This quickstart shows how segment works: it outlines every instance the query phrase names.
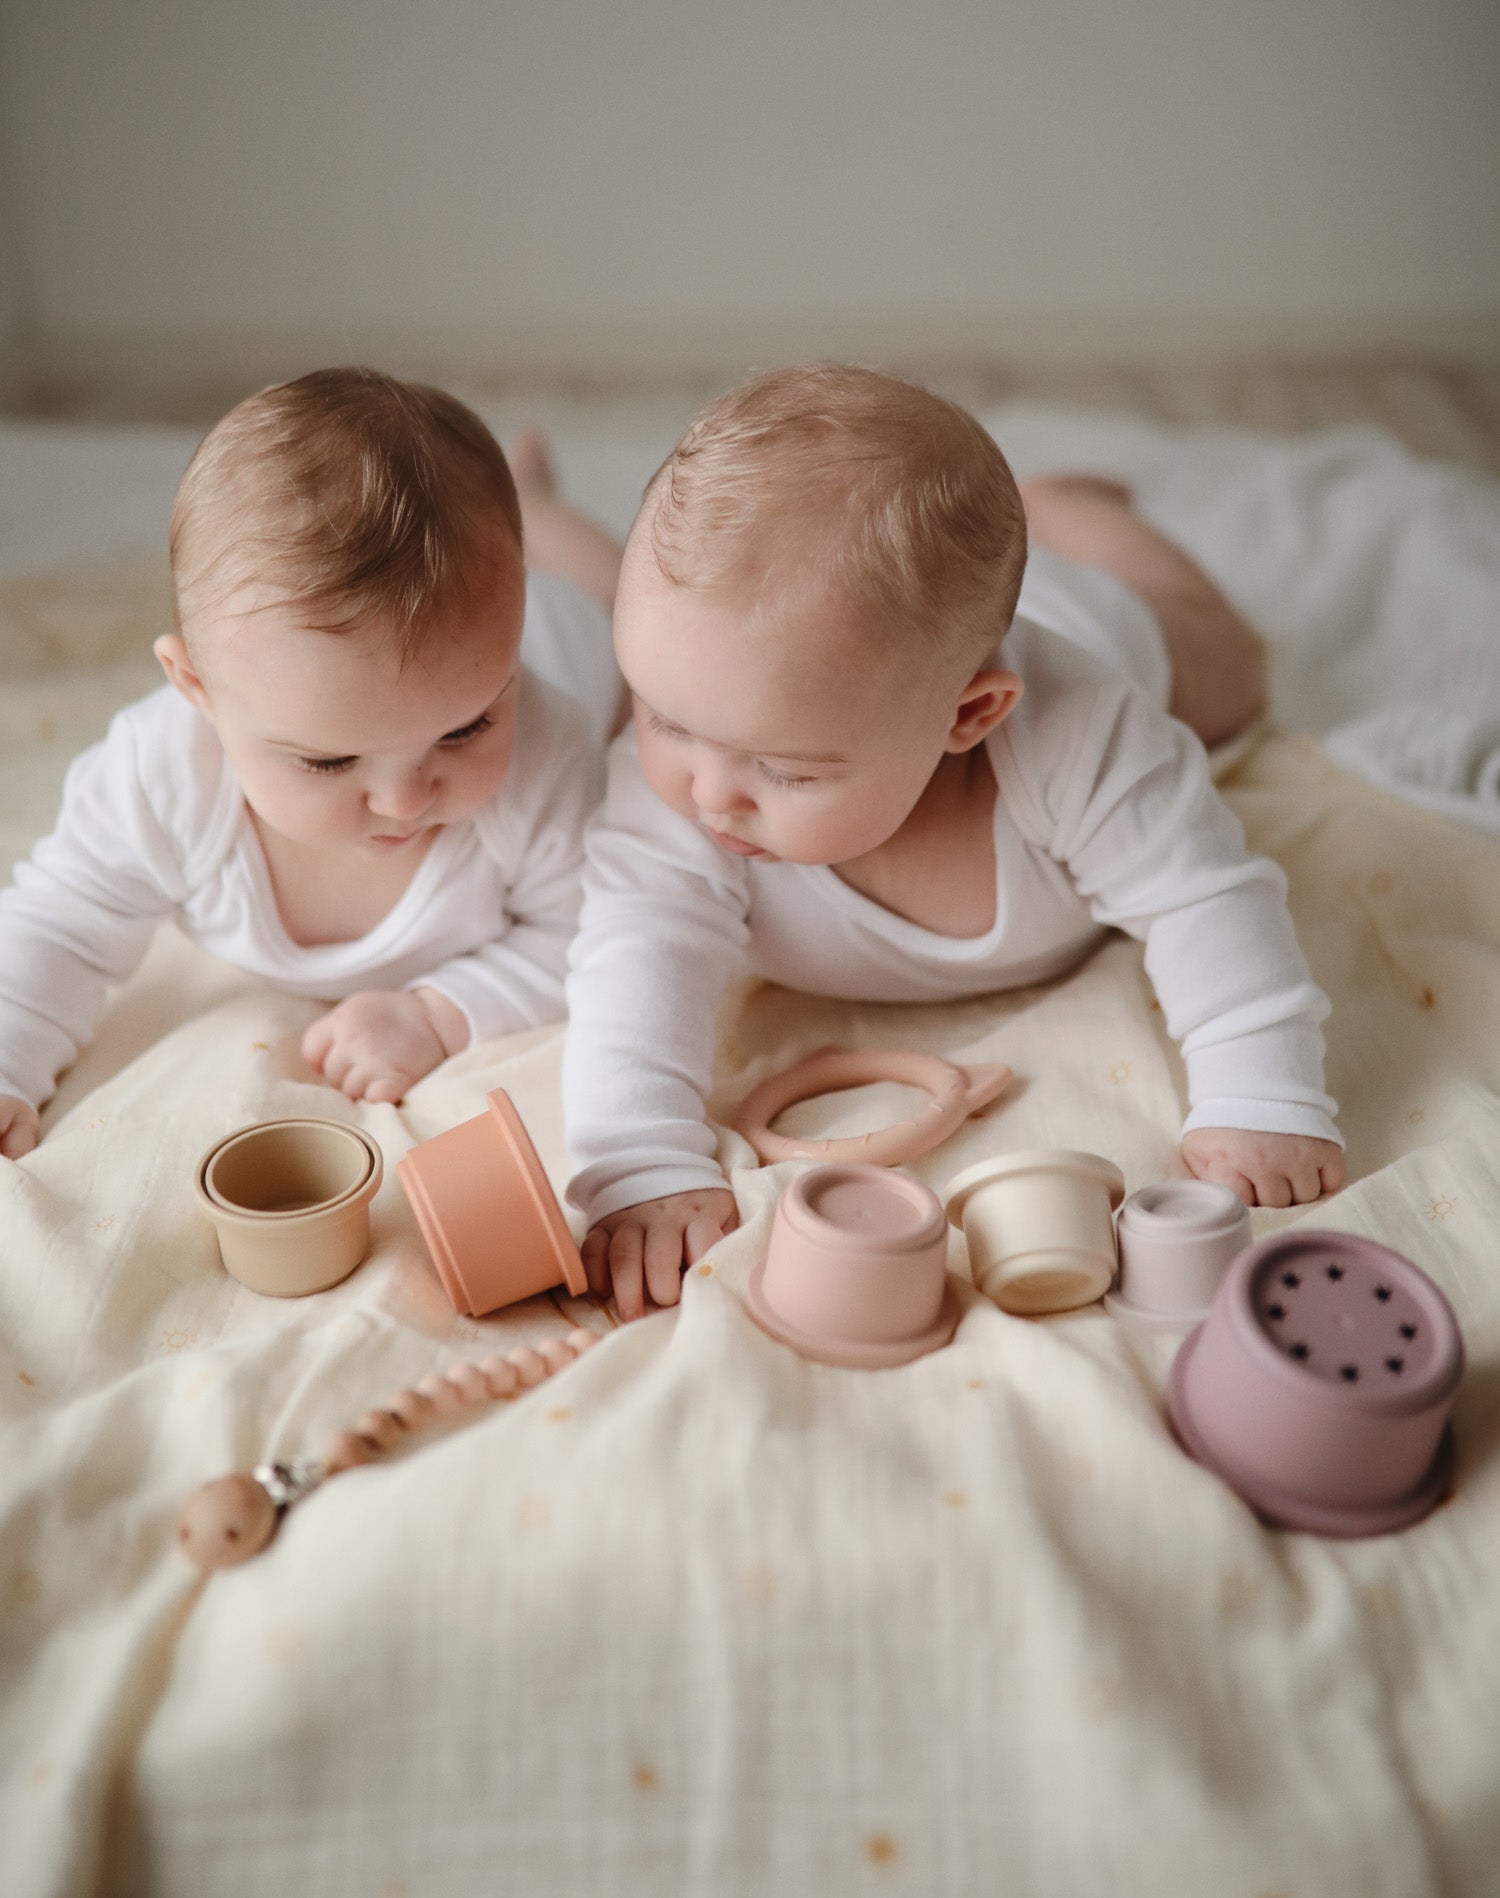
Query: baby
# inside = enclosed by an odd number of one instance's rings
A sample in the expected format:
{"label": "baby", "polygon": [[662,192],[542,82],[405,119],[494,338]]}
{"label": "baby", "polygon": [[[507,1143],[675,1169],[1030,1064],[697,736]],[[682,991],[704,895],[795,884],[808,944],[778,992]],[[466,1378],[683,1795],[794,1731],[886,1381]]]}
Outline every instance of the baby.
{"label": "baby", "polygon": [[718,998],[737,971],[827,996],[899,1003],[963,997],[1050,979],[1077,963],[1111,926],[1135,935],[1188,1071],[1191,1101],[1180,1151],[1192,1174],[1229,1183],[1247,1202],[1285,1207],[1342,1184],[1342,1150],[1322,1076],[1324,997],[1311,980],[1287,914],[1283,873],[1245,850],[1241,828],[1213,790],[1204,749],[1248,725],[1262,701],[1261,645],[1203,573],[1131,510],[1128,493],[1104,481],[1052,479],[1018,490],[1002,454],[970,415],[921,389],[865,370],[824,367],[768,373],[707,408],[651,482],[626,545],[616,601],[615,650],[634,701],[633,727],[611,749],[606,801],[588,836],[582,923],[570,957],[564,1079],[569,1144],[579,1168],[568,1192],[590,1227],[582,1250],[594,1290],[613,1288],[622,1316],[676,1301],[680,1271],[736,1222],[707,1120]]}
{"label": "baby", "polygon": [[[124,710],[69,770],[59,822],[0,896],[0,1152],[14,1160],[38,1142],[38,1109],[91,1033],[107,987],[137,965],[157,925],[170,917],[197,943],[281,987],[337,1003],[306,1032],[303,1055],[349,1098],[395,1103],[417,1079],[470,1042],[560,1018],[566,950],[577,919],[582,826],[599,793],[601,743],[619,690],[607,633],[618,548],[557,499],[539,441],[524,443],[521,495],[501,449],[479,419],[451,396],[366,370],[336,368],[266,390],[234,408],[200,444],[177,492],[170,542],[176,625],[154,648],[170,683]],[[594,734],[578,706],[521,664],[524,621],[527,656],[597,701]],[[557,576],[526,579],[522,515],[541,560],[593,589],[594,598]]]}

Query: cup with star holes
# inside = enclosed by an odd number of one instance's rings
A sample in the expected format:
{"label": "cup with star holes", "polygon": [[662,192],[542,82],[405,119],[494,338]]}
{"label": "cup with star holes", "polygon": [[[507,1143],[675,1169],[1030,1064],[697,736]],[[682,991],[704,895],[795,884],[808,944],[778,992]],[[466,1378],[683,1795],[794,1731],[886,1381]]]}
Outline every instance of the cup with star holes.
{"label": "cup with star holes", "polygon": [[947,1228],[940,1203],[924,1184],[881,1165],[851,1163],[814,1166],[793,1180],[778,1202],[765,1257],[752,1268],[746,1291],[746,1309],[762,1329],[806,1358],[847,1368],[874,1369],[902,1365],[949,1342],[959,1319],[958,1299],[946,1272]]}
{"label": "cup with star holes", "polygon": [[1112,1213],[1124,1197],[1125,1181],[1118,1167],[1101,1156],[1076,1150],[1036,1149],[997,1155],[966,1170],[950,1183],[945,1209],[950,1222],[964,1231],[975,1286],[1002,1309],[1016,1315],[1037,1315],[1067,1311],[1096,1301],[1110,1288],[1117,1264]]}
{"label": "cup with star holes", "polygon": [[196,1198],[215,1229],[224,1269],[250,1289],[267,1296],[294,1297],[325,1290],[343,1280],[359,1265],[369,1247],[369,1206],[383,1179],[381,1148],[362,1130],[342,1122],[310,1117],[272,1120],[242,1128],[221,1139],[199,1159],[195,1179]]}
{"label": "cup with star holes", "polygon": [[1451,1305],[1425,1273],[1392,1249],[1353,1234],[1296,1228],[1264,1239],[1239,1255],[1224,1280],[1208,1317],[1186,1340],[1174,1363],[1167,1388],[1170,1420],[1183,1446],[1271,1524],[1348,1538],[1390,1532],[1421,1519],[1444,1494],[1453,1464],[1450,1407],[1465,1364],[1463,1345]]}
{"label": "cup with star holes", "polygon": [[1230,1263],[1253,1240],[1249,1210],[1229,1187],[1206,1181],[1180,1180],[1145,1186],[1129,1196],[1115,1221],[1119,1258],[1119,1283],[1103,1300],[1113,1317],[1156,1330],[1189,1330],[1205,1318]]}

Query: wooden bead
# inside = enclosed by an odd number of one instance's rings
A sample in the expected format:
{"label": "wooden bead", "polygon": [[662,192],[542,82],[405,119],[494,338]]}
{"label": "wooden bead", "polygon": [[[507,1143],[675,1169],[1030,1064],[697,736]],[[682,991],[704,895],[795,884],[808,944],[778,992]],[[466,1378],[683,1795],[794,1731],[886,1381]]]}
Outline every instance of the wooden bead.
{"label": "wooden bead", "polygon": [[490,1356],[481,1361],[478,1368],[486,1379],[491,1396],[497,1400],[513,1396],[520,1387],[520,1378],[516,1367],[500,1357]]}
{"label": "wooden bead", "polygon": [[401,1418],[389,1410],[372,1410],[365,1413],[354,1426],[355,1433],[383,1450],[389,1449],[405,1433],[406,1427]]}
{"label": "wooden bead", "polygon": [[483,1372],[478,1364],[466,1362],[453,1366],[447,1374],[448,1381],[457,1393],[461,1403],[466,1406],[480,1405],[491,1401],[491,1392]]}
{"label": "wooden bead", "polygon": [[379,1453],[377,1447],[369,1443],[352,1430],[346,1430],[338,1435],[331,1444],[324,1460],[325,1474],[329,1476],[369,1463]]}
{"label": "wooden bead", "polygon": [[206,1484],[190,1497],[181,1514],[177,1530],[178,1542],[189,1559],[204,1573],[239,1564],[263,1549],[276,1531],[279,1514],[266,1489],[248,1473],[237,1473]]}
{"label": "wooden bead", "polygon": [[568,1333],[565,1341],[572,1349],[575,1357],[580,1357],[599,1341],[594,1333],[584,1328],[576,1328]]}
{"label": "wooden bead", "polygon": [[550,1374],[555,1374],[565,1369],[574,1362],[577,1354],[565,1339],[549,1338],[538,1345],[537,1351],[547,1366]]}
{"label": "wooden bead", "polygon": [[462,1400],[459,1392],[449,1375],[434,1375],[421,1379],[416,1387],[417,1393],[430,1401],[434,1408],[434,1414],[439,1417],[450,1415],[461,1406]]}
{"label": "wooden bead", "polygon": [[543,1382],[549,1374],[549,1369],[544,1359],[532,1348],[522,1345],[506,1353],[506,1359],[517,1371],[522,1388],[529,1390]]}
{"label": "wooden bead", "polygon": [[415,1388],[406,1388],[396,1394],[386,1406],[392,1414],[396,1416],[407,1430],[417,1429],[431,1421],[435,1413],[435,1407],[430,1398]]}

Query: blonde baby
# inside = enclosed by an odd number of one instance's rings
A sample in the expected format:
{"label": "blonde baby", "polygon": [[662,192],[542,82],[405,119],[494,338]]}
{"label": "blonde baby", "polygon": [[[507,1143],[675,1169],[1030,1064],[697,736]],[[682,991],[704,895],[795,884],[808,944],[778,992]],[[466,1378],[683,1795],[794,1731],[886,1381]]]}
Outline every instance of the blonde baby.
{"label": "blonde baby", "polygon": [[680,1270],[735,1222],[704,1106],[712,1080],[715,1005],[732,975],[745,972],[814,993],[877,1002],[942,1001],[1050,979],[1078,963],[1112,926],[1138,936],[1191,1088],[1181,1154],[1188,1169],[1269,1206],[1309,1200],[1342,1181],[1342,1149],[1322,1075],[1324,999],[1298,949],[1278,867],[1246,852],[1241,828],[1213,790],[1204,749],[1249,723],[1263,691],[1260,643],[1201,572],[1105,481],[1056,479],[1019,490],[1000,451],[970,415],[920,388],[870,371],[826,365],[769,373],[707,408],[649,485],[625,549],[614,616],[617,657],[633,698],[633,725],[611,749],[606,802],[589,835],[582,923],[570,957],[564,1083],[575,1202],[588,1222],[584,1262],[627,1316],[676,1299]]}

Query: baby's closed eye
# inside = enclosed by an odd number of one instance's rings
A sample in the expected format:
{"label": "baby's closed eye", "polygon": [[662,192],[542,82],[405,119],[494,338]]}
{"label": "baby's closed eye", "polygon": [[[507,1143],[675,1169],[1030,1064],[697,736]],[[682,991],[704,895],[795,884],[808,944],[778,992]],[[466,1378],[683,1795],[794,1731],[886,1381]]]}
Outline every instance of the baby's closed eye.
{"label": "baby's closed eye", "polygon": [[757,760],[757,766],[762,776],[773,785],[783,788],[796,788],[814,782],[812,775],[795,775],[781,772],[763,761]]}

